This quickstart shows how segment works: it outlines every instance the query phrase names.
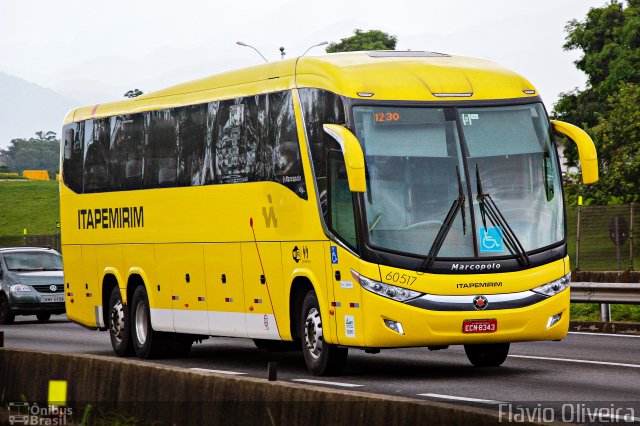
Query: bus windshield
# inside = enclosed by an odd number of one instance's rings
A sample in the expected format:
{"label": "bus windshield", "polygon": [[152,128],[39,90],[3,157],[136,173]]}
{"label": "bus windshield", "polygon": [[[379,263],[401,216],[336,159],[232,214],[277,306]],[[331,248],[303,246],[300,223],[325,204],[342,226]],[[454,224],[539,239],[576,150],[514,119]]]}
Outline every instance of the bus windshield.
{"label": "bus windshield", "polygon": [[368,231],[367,240],[369,245],[384,250],[426,256],[429,252],[439,258],[464,258],[517,256],[561,242],[564,238],[564,214],[557,155],[549,136],[548,120],[541,103],[515,106],[452,108],[354,106],[356,134],[364,149],[367,169],[367,190],[364,203]]}

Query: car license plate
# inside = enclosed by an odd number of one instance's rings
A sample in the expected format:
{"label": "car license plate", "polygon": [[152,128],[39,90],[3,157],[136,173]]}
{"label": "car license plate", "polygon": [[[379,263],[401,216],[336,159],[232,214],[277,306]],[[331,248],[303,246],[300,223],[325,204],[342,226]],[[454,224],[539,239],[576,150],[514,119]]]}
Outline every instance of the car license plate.
{"label": "car license plate", "polygon": [[497,331],[497,319],[483,319],[481,320],[464,320],[462,329],[463,333],[491,333]]}
{"label": "car license plate", "polygon": [[63,302],[65,301],[64,296],[64,294],[58,294],[60,295],[55,295],[41,296],[41,301],[44,303],[50,303]]}

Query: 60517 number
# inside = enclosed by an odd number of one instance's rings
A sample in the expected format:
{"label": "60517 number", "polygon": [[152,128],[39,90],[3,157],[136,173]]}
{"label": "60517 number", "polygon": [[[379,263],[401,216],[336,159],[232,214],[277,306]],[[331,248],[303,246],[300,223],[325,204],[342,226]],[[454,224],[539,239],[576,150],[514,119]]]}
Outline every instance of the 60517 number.
{"label": "60517 number", "polygon": [[386,280],[389,281],[396,283],[411,285],[415,282],[417,278],[406,274],[402,274],[397,272],[389,272],[385,277]]}

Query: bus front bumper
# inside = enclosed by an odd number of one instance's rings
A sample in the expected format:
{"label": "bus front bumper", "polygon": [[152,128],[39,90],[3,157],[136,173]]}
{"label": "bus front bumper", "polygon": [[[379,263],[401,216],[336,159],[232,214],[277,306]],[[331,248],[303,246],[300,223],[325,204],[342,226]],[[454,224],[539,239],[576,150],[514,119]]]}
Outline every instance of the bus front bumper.
{"label": "bus front bumper", "polygon": [[[363,331],[364,345],[371,348],[450,345],[463,344],[550,340],[560,340],[567,336],[569,321],[570,291],[566,289],[558,294],[528,306],[519,308],[487,310],[443,311],[430,310],[405,304],[373,294],[367,291],[362,291],[362,305],[367,307],[363,317],[364,323]],[[495,323],[495,327],[471,327],[475,332],[463,331],[464,324],[472,321],[481,324]]]}

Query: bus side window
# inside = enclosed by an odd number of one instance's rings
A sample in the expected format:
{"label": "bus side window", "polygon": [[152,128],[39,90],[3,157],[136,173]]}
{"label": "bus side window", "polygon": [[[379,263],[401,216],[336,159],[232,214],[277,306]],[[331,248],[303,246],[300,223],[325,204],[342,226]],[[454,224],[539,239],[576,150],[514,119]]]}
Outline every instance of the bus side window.
{"label": "bus side window", "polygon": [[345,124],[346,120],[342,98],[331,92],[319,89],[299,89],[300,100],[306,128],[306,134],[311,154],[322,211],[325,222],[329,221],[326,203],[327,186],[326,177],[326,161],[329,149],[336,143],[323,129],[323,124]]}
{"label": "bus side window", "polygon": [[268,95],[269,114],[268,118],[269,126],[268,142],[272,155],[272,162],[274,169],[275,181],[286,186],[303,199],[307,199],[306,185],[303,172],[292,98],[290,90],[285,92],[272,93]]}
{"label": "bus side window", "polygon": [[69,149],[65,148],[65,155],[63,161],[63,180],[66,186],[76,193],[82,193],[83,185],[83,138],[84,122],[80,122],[65,126],[65,129],[73,129],[73,139],[71,140]]}
{"label": "bus side window", "polygon": [[175,186],[177,178],[176,131],[176,127],[174,117],[170,110],[166,109],[145,113],[146,132],[145,143],[145,154],[143,172],[144,188],[151,188]]}
{"label": "bus side window", "polygon": [[112,191],[138,189],[142,188],[143,133],[143,115],[140,114],[112,117],[111,122],[111,134],[109,164],[109,186]]}
{"label": "bus side window", "polygon": [[354,249],[357,249],[357,244],[355,222],[355,217],[352,192],[350,191],[343,154],[338,150],[330,150],[328,154],[328,170],[327,174],[329,183],[328,187],[329,213],[329,227],[350,246]]}
{"label": "bus side window", "polygon": [[245,143],[245,137],[243,133],[246,132],[245,125],[246,105],[241,103],[241,99],[236,99],[220,102],[220,107],[218,112],[217,129],[217,139],[215,145],[215,171],[217,183],[234,183],[247,182],[249,179],[249,171],[247,159],[247,147]]}
{"label": "bus side window", "polygon": [[204,185],[203,166],[205,151],[206,125],[206,120],[207,104],[199,105],[173,109],[174,118],[177,128],[177,184],[180,186]]}
{"label": "bus side window", "polygon": [[[84,192],[88,193],[93,192],[100,192],[108,189],[108,183],[107,160],[109,151],[110,137],[110,119],[99,119],[93,121],[91,125],[91,120],[87,121],[85,135],[84,181]],[[88,130],[92,128],[92,131]]]}

